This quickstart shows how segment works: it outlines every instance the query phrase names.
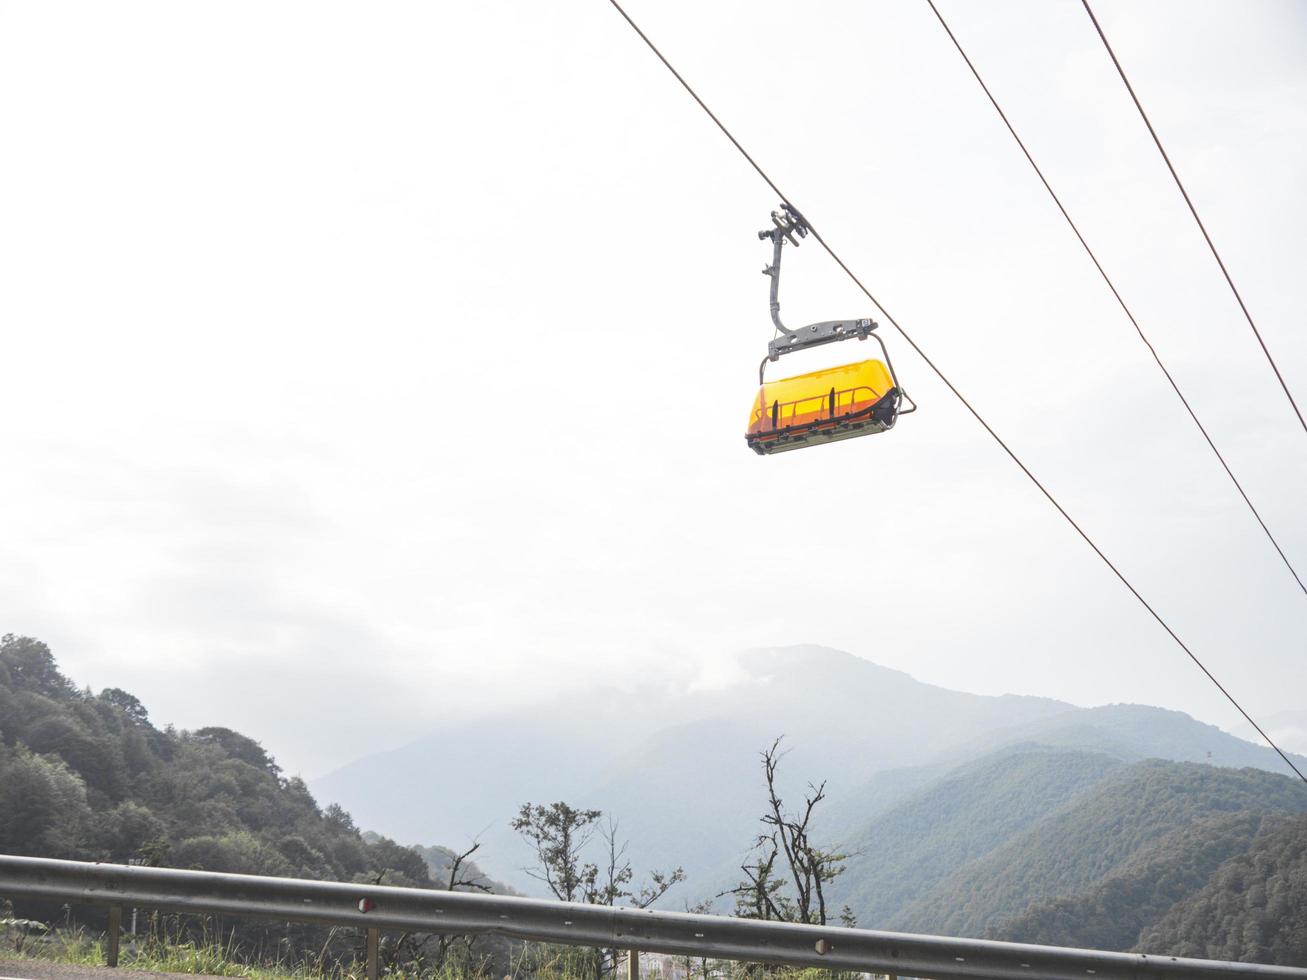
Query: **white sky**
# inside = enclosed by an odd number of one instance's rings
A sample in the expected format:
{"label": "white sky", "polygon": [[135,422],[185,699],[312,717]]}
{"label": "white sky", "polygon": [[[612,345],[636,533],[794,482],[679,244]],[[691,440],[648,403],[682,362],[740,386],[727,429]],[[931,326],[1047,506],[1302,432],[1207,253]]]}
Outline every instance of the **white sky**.
{"label": "white sky", "polygon": [[[421,731],[443,714],[481,711],[592,683],[685,683],[737,648],[797,642],[826,642],[950,688],[1173,706],[1245,735],[1236,715],[902,343],[888,332],[899,374],[922,409],[890,434],[763,460],[745,449],[742,433],[769,327],[760,229],[777,202],[606,3],[0,3],[0,629],[43,637],[76,681],[136,691],[161,723],[230,725],[263,740],[290,770],[313,774]],[[921,0],[629,2],[631,12],[868,284],[1255,714],[1307,708],[1306,604]],[[1307,572],[1307,445],[1081,9],[1073,0],[940,5],[1292,557]],[[1296,2],[1099,1],[1096,8],[1300,401],[1306,399],[1307,6]],[[873,312],[814,244],[787,253],[782,312],[794,323]]]}

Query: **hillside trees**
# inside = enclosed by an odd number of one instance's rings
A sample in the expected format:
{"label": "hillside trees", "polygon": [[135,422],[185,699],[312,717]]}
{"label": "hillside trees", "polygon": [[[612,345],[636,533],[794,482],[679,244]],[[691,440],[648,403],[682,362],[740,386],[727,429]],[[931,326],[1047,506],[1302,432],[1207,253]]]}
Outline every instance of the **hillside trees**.
{"label": "hillside trees", "polygon": [[1221,864],[1233,856],[1245,853],[1259,836],[1274,831],[1293,819],[1286,814],[1241,811],[1202,818],[1182,827],[1145,847],[1092,887],[1035,902],[1017,916],[989,929],[986,938],[1032,943],[1118,950],[1128,950],[1139,941],[1141,930],[1162,918],[1174,905],[1202,888]]}
{"label": "hillside trees", "polygon": [[1157,924],[1143,931],[1136,949],[1146,952],[1164,951],[1170,954],[1307,967],[1307,816],[1301,816],[1277,830],[1259,837],[1246,852],[1224,861],[1204,887],[1171,909]]}
{"label": "hillside trees", "polygon": [[1295,814],[1307,811],[1307,787],[1280,775],[1253,769],[1225,769],[1200,764],[1147,760],[1112,772],[1024,831],[942,881],[887,922],[889,929],[981,937],[986,929],[1019,914],[1034,902],[1091,888],[1169,834],[1207,817],[1250,810]]}
{"label": "hillside trees", "polygon": [[[427,887],[436,887],[424,856],[387,838],[360,832],[347,812],[335,804],[320,808],[301,778],[286,775],[259,742],[229,728],[213,726],[190,732],[155,727],[140,699],[117,687],[95,694],[63,677],[48,646],[35,639],[11,635],[0,636],[0,852],[48,857],[147,864],[217,871]],[[319,926],[270,927],[262,923],[240,923],[239,942],[254,948],[271,941],[282,954],[351,957],[353,942]],[[426,945],[408,936],[405,943],[388,945],[384,952],[389,963],[426,961]],[[37,913],[50,911],[39,903],[21,903]],[[450,952],[443,943],[438,959]]]}
{"label": "hillside trees", "polygon": [[11,749],[0,744],[0,853],[40,853],[66,857],[75,854],[90,822],[91,811],[87,803],[85,784],[60,758],[35,754],[19,743]]}
{"label": "hillside trees", "polygon": [[120,861],[134,860],[210,870],[434,886],[422,856],[385,838],[364,839],[347,813],[335,805],[320,809],[301,778],[287,777],[257,741],[225,727],[209,727],[187,732],[155,728],[139,699],[116,687],[96,695],[63,677],[48,646],[38,640],[9,634],[0,638],[0,852],[63,858]]}
{"label": "hillside trees", "polygon": [[1088,790],[1121,766],[1119,760],[1098,752],[1051,748],[1027,743],[1010,747],[947,773],[873,818],[847,837],[848,871],[832,884],[827,897],[849,905],[864,926],[879,928],[970,863],[984,857],[1016,835],[1029,829],[1076,795]]}

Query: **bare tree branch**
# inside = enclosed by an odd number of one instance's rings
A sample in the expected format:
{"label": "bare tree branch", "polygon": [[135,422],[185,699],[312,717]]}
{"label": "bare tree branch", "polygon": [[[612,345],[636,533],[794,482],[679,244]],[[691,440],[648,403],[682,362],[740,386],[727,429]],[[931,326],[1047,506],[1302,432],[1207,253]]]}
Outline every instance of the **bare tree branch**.
{"label": "bare tree branch", "polygon": [[[801,811],[793,814],[787,812],[777,786],[777,771],[784,754],[781,735],[761,755],[768,802],[760,821],[768,831],[758,835],[754,843],[755,861],[741,866],[747,879],[736,888],[722,894],[735,894],[738,914],[759,918],[825,924],[828,919],[824,886],[844,871],[847,855],[818,847],[810,839],[810,825],[817,808],[826,797],[826,783],[809,784]],[[793,901],[783,893],[784,882],[775,876],[775,863],[783,853],[785,861],[784,872],[795,893]]]}

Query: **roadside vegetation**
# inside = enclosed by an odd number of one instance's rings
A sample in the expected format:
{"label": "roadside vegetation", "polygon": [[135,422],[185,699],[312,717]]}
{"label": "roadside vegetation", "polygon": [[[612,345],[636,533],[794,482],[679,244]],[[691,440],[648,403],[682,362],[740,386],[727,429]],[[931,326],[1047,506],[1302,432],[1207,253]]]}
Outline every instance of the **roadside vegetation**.
{"label": "roadside vegetation", "polygon": [[[225,727],[185,731],[155,726],[138,698],[116,687],[95,693],[65,678],[44,642],[11,634],[0,637],[0,853],[482,893],[508,891],[473,864],[479,843],[459,853],[440,847],[409,847],[359,828],[339,805],[320,808],[301,779],[286,776],[258,742]],[[227,976],[353,977],[366,973],[361,935],[351,929],[140,912],[138,932],[123,933],[119,963],[142,970]],[[529,872],[561,901],[648,908],[686,879],[680,867],[636,873],[615,819],[599,810],[556,803],[524,803],[509,824],[531,845],[537,861]],[[759,757],[768,800],[739,885],[717,897],[732,899],[736,916],[818,924],[829,921],[824,889],[844,871],[844,855],[814,844],[808,828],[825,786],[812,786],[798,811],[790,813],[776,791],[775,775],[783,755],[779,739]],[[529,977],[538,980],[600,980],[619,971],[625,950],[555,947],[488,936],[385,935],[380,952],[383,971],[393,977]],[[91,964],[104,962],[106,911],[25,900],[0,906],[7,955]],[[660,967],[681,980],[753,976],[763,968],[688,960],[678,969],[660,957]],[[844,908],[829,919],[852,925],[851,913]],[[765,970],[768,976],[799,976],[795,971]],[[709,912],[707,902],[689,910]]]}
{"label": "roadside vegetation", "polygon": [[[151,931],[138,938],[125,935],[120,951],[120,968],[150,972],[248,978],[252,980],[365,980],[367,974],[362,935],[354,935],[355,955],[343,958],[327,956],[325,950],[310,956],[261,955],[236,941],[232,932],[221,936],[213,919],[194,917],[194,921],[181,928],[155,922]],[[446,961],[438,966],[419,957],[401,961],[397,947],[402,942],[420,949],[439,937],[388,937],[381,948],[382,977],[400,980],[589,980],[594,961],[590,950],[533,943],[517,944],[502,973],[492,969],[489,959]],[[83,926],[49,927],[32,920],[19,920],[10,915],[0,917],[0,960],[27,960],[103,967],[106,953],[106,937]],[[658,957],[656,964],[642,963],[642,976],[648,980],[757,980],[764,975],[770,980],[865,980],[865,976],[813,969],[795,970],[683,957]]]}

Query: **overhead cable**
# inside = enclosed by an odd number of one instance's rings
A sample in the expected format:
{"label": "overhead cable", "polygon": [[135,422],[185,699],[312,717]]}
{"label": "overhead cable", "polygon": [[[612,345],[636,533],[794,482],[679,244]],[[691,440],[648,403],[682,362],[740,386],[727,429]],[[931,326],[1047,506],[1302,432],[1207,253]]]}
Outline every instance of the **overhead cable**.
{"label": "overhead cable", "polygon": [[1199,214],[1124,70],[1087,0],[1081,1],[1171,175],[1249,325],[1303,429],[1307,433],[1307,422],[1270,351]]}
{"label": "overhead cable", "polygon": [[1208,445],[1303,593],[1307,597],[1307,587],[1230,467],[1157,351],[1144,332],[1138,321],[1047,179],[1030,152],[933,0],[925,0],[1038,177],[1135,330]]}
{"label": "overhead cable", "polygon": [[[1217,679],[1061,504],[915,341],[876,298],[826,241],[805,213],[810,233],[833,260],[967,410],[1153,618],[1301,780],[1307,784],[1307,777]],[[768,186],[784,203],[798,211],[797,205],[781,190],[624,9],[617,0],[608,1],[734,146]]]}

